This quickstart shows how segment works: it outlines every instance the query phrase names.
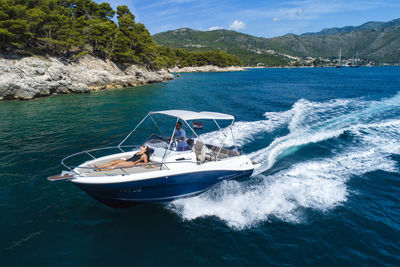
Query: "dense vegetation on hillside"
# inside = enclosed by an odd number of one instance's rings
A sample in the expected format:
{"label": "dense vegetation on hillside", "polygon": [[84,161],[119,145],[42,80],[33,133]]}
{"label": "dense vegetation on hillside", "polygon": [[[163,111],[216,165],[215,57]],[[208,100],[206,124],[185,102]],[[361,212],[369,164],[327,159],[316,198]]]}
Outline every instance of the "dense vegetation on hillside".
{"label": "dense vegetation on hillside", "polygon": [[[135,22],[135,17],[126,6],[118,6],[115,12],[108,3],[98,4],[91,0],[0,0],[0,50],[4,52],[35,53],[40,53],[65,56],[69,58],[75,58],[89,53],[104,58],[110,58],[119,63],[133,63],[142,65],[150,69],[178,66],[191,66],[214,65],[222,66],[241,65],[242,63],[237,57],[220,51],[198,52],[192,52],[181,49],[173,49],[156,44],[151,35],[143,24]],[[113,20],[116,14],[118,24]]]}
{"label": "dense vegetation on hillside", "polygon": [[[263,63],[270,66],[283,65],[287,65],[288,59],[279,54],[284,54],[301,57],[322,57],[332,59],[338,57],[340,48],[342,48],[342,58],[353,58],[357,53],[359,57],[379,63],[400,63],[400,19],[396,19],[388,22],[369,22],[359,26],[350,26],[339,28],[325,29],[318,33],[309,33],[301,35],[290,34],[283,36],[271,38],[267,38],[257,37],[233,31],[224,30],[204,31],[198,31],[185,28],[156,34],[153,36],[156,42],[162,45],[173,47],[180,47],[189,48],[193,50],[200,50],[213,49],[225,51],[236,55],[243,61],[245,65],[255,65],[258,63]],[[267,53],[271,49],[278,53],[274,54]]]}
{"label": "dense vegetation on hillside", "polygon": [[218,51],[224,51],[228,53],[236,55],[246,66],[253,66],[262,63],[267,66],[284,66],[288,65],[288,59],[279,55],[267,53],[268,45],[266,45],[265,38],[261,38],[233,31],[225,30],[203,31],[198,31],[186,28],[160,33],[153,36],[156,42],[162,45],[177,48],[184,48],[196,51],[203,51],[212,49]]}

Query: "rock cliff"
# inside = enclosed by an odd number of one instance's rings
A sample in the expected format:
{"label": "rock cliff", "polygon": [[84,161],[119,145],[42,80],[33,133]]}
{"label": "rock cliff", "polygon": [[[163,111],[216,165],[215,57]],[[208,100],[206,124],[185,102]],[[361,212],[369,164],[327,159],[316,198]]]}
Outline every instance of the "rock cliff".
{"label": "rock cliff", "polygon": [[119,88],[131,86],[135,86],[173,79],[173,75],[164,70],[153,72],[134,65],[126,66],[118,65],[111,61],[101,59],[87,55],[71,63],[65,59],[52,57],[47,58],[34,56],[30,57],[7,57],[0,56],[0,100],[13,99],[30,99],[40,96],[45,96],[57,93],[81,93],[110,88]]}

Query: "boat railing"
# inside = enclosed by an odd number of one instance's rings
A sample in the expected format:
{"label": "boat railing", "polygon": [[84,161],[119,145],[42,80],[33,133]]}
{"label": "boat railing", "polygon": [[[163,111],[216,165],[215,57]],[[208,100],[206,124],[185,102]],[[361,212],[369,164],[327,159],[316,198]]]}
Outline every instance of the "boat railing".
{"label": "boat railing", "polygon": [[[118,150],[122,152],[120,153],[125,153],[130,151],[126,151],[127,149],[131,150],[135,149],[139,149],[139,146],[135,145],[127,145],[123,146],[116,146],[97,148],[91,149],[78,152],[70,155],[66,157],[61,160],[61,164],[72,172],[76,174],[79,174],[73,171],[73,169],[77,167],[73,166],[70,166],[65,162],[69,159],[82,155],[86,155],[92,159],[92,160],[96,160],[98,158],[94,155],[93,151],[94,152],[109,150]],[[104,156],[103,154],[102,157]]]}

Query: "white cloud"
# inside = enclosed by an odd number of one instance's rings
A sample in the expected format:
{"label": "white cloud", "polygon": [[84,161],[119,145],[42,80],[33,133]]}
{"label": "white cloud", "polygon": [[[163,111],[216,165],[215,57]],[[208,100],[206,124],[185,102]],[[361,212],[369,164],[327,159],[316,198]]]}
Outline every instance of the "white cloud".
{"label": "white cloud", "polygon": [[236,20],[230,25],[229,29],[238,30],[244,29],[246,28],[246,24],[245,23],[241,21]]}
{"label": "white cloud", "polygon": [[275,22],[279,22],[280,20],[280,18],[274,17],[272,20]]}
{"label": "white cloud", "polygon": [[296,11],[296,15],[299,16],[301,16],[303,14],[304,10],[305,9],[300,8]]}
{"label": "white cloud", "polygon": [[223,27],[217,26],[213,26],[208,29],[210,31],[223,29]]}

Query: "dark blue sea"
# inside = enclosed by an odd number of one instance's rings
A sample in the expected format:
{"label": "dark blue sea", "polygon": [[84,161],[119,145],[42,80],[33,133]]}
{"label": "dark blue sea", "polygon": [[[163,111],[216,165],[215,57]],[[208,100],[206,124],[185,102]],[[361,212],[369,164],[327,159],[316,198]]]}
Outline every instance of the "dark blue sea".
{"label": "dark blue sea", "polygon": [[[255,69],[242,72],[216,73],[187,73],[172,81],[134,88],[109,90],[85,94],[59,95],[27,101],[0,101],[0,266],[48,266],[69,265],[92,266],[190,266],[203,265],[300,266],[305,265],[322,266],[333,265],[342,266],[375,265],[396,266],[400,265],[400,67],[363,67],[359,68]],[[232,114],[237,118],[233,128],[238,143],[253,160],[262,163],[255,175],[248,180],[223,182],[200,196],[176,201],[169,204],[148,204],[125,209],[113,209],[98,202],[69,182],[49,182],[45,178],[63,171],[60,160],[69,154],[90,148],[117,145],[148,111],[165,109],[207,110]],[[203,136],[215,140],[222,139],[219,135],[202,132]]]}

